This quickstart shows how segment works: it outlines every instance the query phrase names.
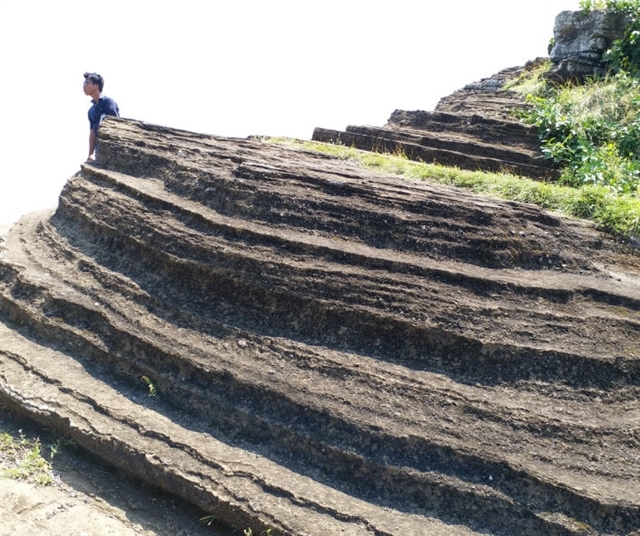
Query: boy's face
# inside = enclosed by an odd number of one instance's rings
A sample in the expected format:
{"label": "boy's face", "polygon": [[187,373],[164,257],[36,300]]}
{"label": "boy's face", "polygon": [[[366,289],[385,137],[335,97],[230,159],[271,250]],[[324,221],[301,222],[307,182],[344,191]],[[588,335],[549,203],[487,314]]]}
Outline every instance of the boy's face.
{"label": "boy's face", "polygon": [[85,78],[83,85],[84,92],[86,95],[90,95],[94,94],[95,91],[99,89],[98,85],[93,83],[90,78]]}

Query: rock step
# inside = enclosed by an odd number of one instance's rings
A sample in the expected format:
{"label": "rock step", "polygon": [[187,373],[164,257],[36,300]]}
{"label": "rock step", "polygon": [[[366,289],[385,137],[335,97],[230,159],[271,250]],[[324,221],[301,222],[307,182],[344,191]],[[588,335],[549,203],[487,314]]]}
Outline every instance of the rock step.
{"label": "rock step", "polygon": [[402,154],[410,159],[473,170],[496,172],[507,172],[543,180],[553,180],[560,176],[552,161],[543,158],[537,128],[520,122],[513,112],[528,106],[516,92],[502,89],[507,82],[517,78],[524,70],[537,63],[531,62],[529,66],[506,69],[489,78],[470,84],[448,96],[441,99],[434,111],[414,110],[395,110],[384,127],[358,126],[348,126],[344,132],[317,127],[311,138],[316,141],[342,144],[370,151]]}
{"label": "rock step", "polygon": [[[451,258],[495,268],[541,266],[540,257],[557,265],[573,266],[571,254],[578,239],[583,247],[600,248],[600,238],[577,233],[568,221],[530,205],[486,199],[458,189],[430,186],[421,183],[383,178],[343,164],[333,166],[314,154],[322,171],[317,174],[313,168],[300,168],[300,173],[294,174],[278,165],[278,156],[267,166],[259,164],[250,155],[236,166],[229,154],[219,150],[214,143],[203,152],[220,162],[213,171],[205,170],[189,164],[204,156],[183,151],[186,157],[173,159],[158,155],[158,149],[147,139],[144,147],[109,138],[109,131],[105,129],[101,143],[105,158],[112,170],[132,176],[156,177],[169,191],[231,217],[281,227],[291,227],[334,239],[354,241],[381,249],[409,251],[423,256]],[[391,215],[397,208],[404,212],[402,220]]]}
{"label": "rock step", "polygon": [[439,111],[417,111],[395,110],[391,115],[385,127],[389,129],[404,130],[421,133],[436,133],[440,135],[448,134],[486,145],[493,145],[500,141],[504,146],[504,151],[513,148],[536,152],[540,149],[537,128],[520,122],[500,120],[492,117],[487,117],[477,114],[458,113]]}
{"label": "rock step", "polygon": [[371,127],[348,126],[345,132],[372,137],[384,138],[403,143],[409,143],[420,146],[447,150],[460,153],[499,159],[509,163],[520,163],[527,164],[536,159],[541,167],[548,167],[548,162],[529,149],[517,147],[499,148],[492,144],[487,144],[480,141],[473,141],[445,131],[436,135],[430,132],[423,132],[406,129],[398,129]]}
{"label": "rock step", "polygon": [[[0,322],[0,336],[4,342],[0,354],[0,401],[45,426],[54,428],[71,440],[111,464],[155,487],[185,498],[206,512],[215,512],[217,517],[240,529],[250,528],[257,533],[273,530],[285,535],[342,534],[350,535],[407,534],[437,535],[445,532],[452,535],[471,536],[478,533],[464,527],[447,524],[437,520],[380,507],[333,489],[312,478],[292,471],[260,454],[219,440],[188,422],[181,426],[178,419],[143,394],[132,397],[129,386],[99,381],[74,359],[64,353],[38,343]],[[23,355],[19,351],[28,352],[28,358]]]}
{"label": "rock step", "polygon": [[491,119],[496,126],[501,126],[512,132],[522,134],[524,139],[532,140],[537,137],[537,128],[523,123],[517,118],[517,112],[526,111],[528,106],[521,97],[513,92],[500,90],[488,92],[486,90],[481,92],[464,90],[460,90],[441,99],[433,112],[446,113],[466,118],[470,121],[481,120],[489,127]]}
{"label": "rock step", "polygon": [[[322,142],[339,144],[363,150],[403,155],[413,160],[472,170],[479,170],[498,173],[505,172],[541,179],[552,177],[555,173],[542,159],[537,157],[529,162],[521,162],[525,155],[509,150],[491,149],[468,140],[448,143],[444,138],[422,136],[418,139],[409,140],[407,136],[389,129],[375,129],[371,127],[348,127],[346,132],[316,127],[311,140]],[[487,152],[496,156],[486,156]],[[437,142],[431,143],[434,138]]]}

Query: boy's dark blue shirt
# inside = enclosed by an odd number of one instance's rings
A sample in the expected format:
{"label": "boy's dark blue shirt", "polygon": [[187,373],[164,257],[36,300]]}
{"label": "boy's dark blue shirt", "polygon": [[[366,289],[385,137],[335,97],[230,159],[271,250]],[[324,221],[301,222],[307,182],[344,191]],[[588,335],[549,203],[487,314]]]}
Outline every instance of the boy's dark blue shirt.
{"label": "boy's dark blue shirt", "polygon": [[107,115],[119,117],[119,109],[117,103],[112,99],[105,96],[101,96],[98,101],[92,105],[88,112],[88,116],[90,123],[90,128],[96,132],[102,119]]}

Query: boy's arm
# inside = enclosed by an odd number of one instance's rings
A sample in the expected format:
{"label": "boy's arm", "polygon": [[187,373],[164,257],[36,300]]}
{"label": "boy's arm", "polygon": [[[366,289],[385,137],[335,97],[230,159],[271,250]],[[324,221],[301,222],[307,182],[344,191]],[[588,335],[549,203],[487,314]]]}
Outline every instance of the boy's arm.
{"label": "boy's arm", "polygon": [[94,152],[95,154],[96,142],[96,133],[94,129],[90,127],[89,146],[89,154],[87,160],[88,162],[94,160],[95,157]]}

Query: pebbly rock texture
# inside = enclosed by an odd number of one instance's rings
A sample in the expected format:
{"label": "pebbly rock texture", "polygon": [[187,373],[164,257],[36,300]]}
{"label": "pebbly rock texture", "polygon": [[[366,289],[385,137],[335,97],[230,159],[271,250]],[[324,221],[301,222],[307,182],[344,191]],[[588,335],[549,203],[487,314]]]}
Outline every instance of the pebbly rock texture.
{"label": "pebbly rock texture", "polygon": [[68,180],[55,212],[26,216],[9,232],[0,261],[0,401],[60,432],[121,470],[184,498],[240,529],[291,535],[631,535],[640,528],[640,267],[637,253],[616,244],[581,221],[568,220],[530,205],[485,198],[463,191],[374,174],[345,161],[257,140],[212,137],[109,117],[101,126],[99,159]]}
{"label": "pebbly rock texture", "polygon": [[590,12],[580,11],[562,11],[556,18],[554,28],[554,45],[550,51],[550,59],[554,65],[548,74],[548,78],[559,82],[563,82],[573,79],[583,79],[588,76],[606,74],[607,69],[602,59],[604,52],[610,48],[615,40],[623,36],[626,25],[625,15],[621,13],[613,13],[602,10],[595,10]]}
{"label": "pebbly rock texture", "polygon": [[538,179],[552,179],[558,174],[550,160],[543,158],[537,128],[520,122],[513,112],[524,107],[525,103],[517,93],[503,89],[508,82],[517,78],[527,69],[534,67],[540,59],[523,66],[506,69],[492,76],[470,84],[442,99],[433,111],[394,111],[384,127],[360,126],[348,126],[344,132],[319,127],[314,130],[312,138],[317,141],[343,144],[361,149],[381,152],[402,153],[411,159],[472,170],[499,172],[509,172]]}

